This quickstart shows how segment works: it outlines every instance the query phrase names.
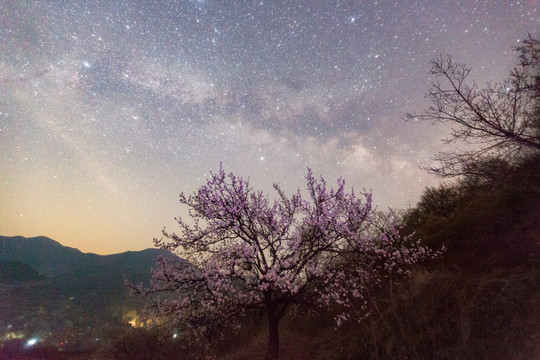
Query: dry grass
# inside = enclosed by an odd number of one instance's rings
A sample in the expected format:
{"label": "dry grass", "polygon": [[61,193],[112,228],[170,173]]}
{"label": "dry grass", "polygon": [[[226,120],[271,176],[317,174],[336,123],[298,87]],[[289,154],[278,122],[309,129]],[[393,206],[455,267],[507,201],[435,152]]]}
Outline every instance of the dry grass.
{"label": "dry grass", "polygon": [[[361,324],[349,324],[337,329],[329,323],[329,317],[285,319],[281,327],[281,359],[372,359],[376,360],[405,359],[446,359],[535,360],[540,358],[540,326],[537,321],[540,317],[540,270],[516,269],[511,271],[497,272],[481,275],[435,271],[431,272],[420,270],[397,287],[387,287],[379,291],[374,297],[370,315]],[[262,322],[258,331],[238,347],[225,354],[216,354],[218,358],[230,360],[237,359],[262,359],[266,348],[266,333]]]}

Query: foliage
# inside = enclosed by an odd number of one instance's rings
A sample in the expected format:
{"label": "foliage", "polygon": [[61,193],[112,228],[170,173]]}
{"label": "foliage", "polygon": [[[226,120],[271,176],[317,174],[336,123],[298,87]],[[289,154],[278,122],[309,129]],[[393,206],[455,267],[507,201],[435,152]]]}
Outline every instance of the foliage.
{"label": "foliage", "polygon": [[511,71],[508,79],[498,83],[490,83],[482,90],[476,83],[468,84],[468,78],[471,71],[466,65],[457,63],[449,56],[443,56],[431,62],[432,66],[430,73],[438,79],[442,79],[444,83],[434,82],[427,96],[432,102],[431,106],[419,114],[407,114],[405,119],[417,119],[450,124],[452,128],[450,137],[444,140],[447,143],[458,143],[465,148],[440,153],[435,156],[438,165],[430,167],[429,171],[444,177],[472,174],[483,175],[476,172],[478,162],[493,161],[493,159],[502,159],[511,164],[523,158],[540,152],[540,42],[529,35],[529,39],[524,41],[524,45],[516,49],[520,54],[520,64]]}
{"label": "foliage", "polygon": [[414,273],[411,278],[395,287],[389,285],[382,291],[375,295],[372,316],[355,329],[358,346],[358,353],[364,354],[365,359],[479,359],[536,359],[540,349],[534,338],[539,329],[534,319],[538,319],[539,311],[535,304],[540,298],[540,294],[537,290],[540,283],[540,271],[536,270],[513,269],[509,271],[497,271],[474,274],[451,271],[419,271]]}
{"label": "foliage", "polygon": [[425,190],[418,204],[413,208],[407,210],[403,217],[403,225],[406,231],[415,230],[416,236],[432,247],[436,247],[443,243],[448,247],[441,263],[470,269],[482,266],[497,267],[513,266],[523,262],[534,245],[534,241],[520,235],[524,230],[518,224],[525,223],[535,214],[540,197],[540,155],[524,161],[507,172],[503,178],[493,176],[491,181],[484,180],[480,181],[473,175],[469,175],[454,184],[445,184],[435,188],[429,188]]}
{"label": "foliage", "polygon": [[247,181],[232,174],[227,175],[222,168],[191,196],[181,195],[179,201],[190,209],[191,223],[178,219],[181,235],[163,233],[168,240],[154,240],[157,246],[177,253],[192,264],[187,266],[170,258],[158,257],[158,268],[153,272],[154,282],[150,289],[136,288],[139,293],[146,294],[175,293],[174,297],[152,297],[155,310],[162,321],[175,319],[198,335],[223,327],[238,327],[239,319],[256,310],[267,315],[269,333],[268,358],[277,358],[279,342],[278,327],[279,321],[293,305],[308,304],[314,308],[340,307],[334,318],[338,325],[352,317],[359,318],[365,315],[361,308],[352,308],[359,303],[353,299],[362,299],[365,290],[393,272],[401,274],[406,272],[406,267],[436,253],[401,235],[395,224],[387,223],[383,230],[376,230],[370,194],[346,193],[344,179],[338,179],[337,189],[328,188],[325,179],[316,180],[309,168],[307,175],[307,201],[299,191],[288,198],[278,185],[274,185],[277,195],[273,202],[262,192],[253,190]]}
{"label": "foliage", "polygon": [[437,187],[426,188],[421,197],[419,202],[414,208],[407,211],[404,215],[404,221],[409,227],[414,228],[418,226],[429,217],[433,219],[444,219],[448,218],[455,208],[461,198],[460,194],[457,188],[453,186],[445,184],[442,184]]}

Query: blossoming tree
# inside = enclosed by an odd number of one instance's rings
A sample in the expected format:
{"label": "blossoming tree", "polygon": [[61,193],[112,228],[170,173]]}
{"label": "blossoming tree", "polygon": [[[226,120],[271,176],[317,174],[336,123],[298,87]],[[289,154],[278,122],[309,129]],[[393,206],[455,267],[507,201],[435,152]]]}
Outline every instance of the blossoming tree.
{"label": "blossoming tree", "polygon": [[351,310],[353,304],[362,303],[363,290],[391,271],[404,272],[405,267],[434,253],[417,243],[405,245],[409,239],[400,236],[396,228],[392,226],[374,232],[374,212],[369,193],[357,194],[345,191],[345,181],[339,178],[336,189],[328,188],[324,179],[316,180],[309,168],[307,174],[307,192],[304,197],[299,190],[288,198],[278,185],[274,185],[276,196],[274,201],[262,192],[253,190],[248,181],[231,174],[227,175],[221,167],[219,172],[211,175],[204,185],[192,195],[180,194],[180,202],[188,207],[192,222],[176,219],[181,229],[179,234],[163,232],[166,239],[154,239],[155,245],[174,252],[191,264],[169,257],[158,258],[152,284],[148,289],[138,287],[136,291],[145,295],[154,295],[166,292],[175,294],[164,298],[152,296],[154,307],[160,317],[175,319],[194,331],[201,331],[224,326],[238,326],[242,316],[253,310],[265,312],[268,322],[268,359],[277,359],[279,352],[279,322],[291,305],[304,303],[325,307],[336,305],[344,311],[336,316],[337,324],[359,314]]}

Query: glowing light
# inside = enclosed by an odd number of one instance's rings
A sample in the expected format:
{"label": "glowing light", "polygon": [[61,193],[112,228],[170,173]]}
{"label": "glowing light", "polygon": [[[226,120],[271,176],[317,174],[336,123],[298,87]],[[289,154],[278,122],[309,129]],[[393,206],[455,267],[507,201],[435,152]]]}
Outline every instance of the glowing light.
{"label": "glowing light", "polygon": [[145,323],[144,322],[140,320],[138,313],[135,310],[131,310],[129,311],[123,315],[123,320],[128,324],[135,328],[139,328],[144,327]]}
{"label": "glowing light", "polygon": [[[15,332],[11,331],[4,335],[3,340],[7,340],[20,339],[24,338],[24,334],[21,332]],[[3,339],[1,338],[0,338],[1,341]],[[9,325],[8,328],[9,329],[10,329]]]}
{"label": "glowing light", "polygon": [[36,338],[31,338],[33,339],[29,339],[26,344],[27,346],[31,346],[35,345],[38,341],[38,339]]}

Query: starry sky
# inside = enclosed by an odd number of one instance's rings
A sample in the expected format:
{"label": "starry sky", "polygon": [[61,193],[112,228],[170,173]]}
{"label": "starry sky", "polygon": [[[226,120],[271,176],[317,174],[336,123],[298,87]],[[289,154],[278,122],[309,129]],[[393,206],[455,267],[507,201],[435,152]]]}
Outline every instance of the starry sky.
{"label": "starry sky", "polygon": [[427,123],[403,122],[404,113],[420,111],[427,106],[424,96],[430,87],[429,60],[448,53],[473,68],[472,76],[479,84],[502,79],[516,63],[515,46],[530,33],[538,35],[540,27],[540,1],[444,1],[320,1],[316,0],[294,1],[18,1],[0,0],[0,235],[47,236],[82,251],[106,254],[152,247],[152,237],[159,237],[164,226],[174,232],[174,217],[187,214],[178,201],[179,192],[193,193],[222,162],[225,170],[250,179],[253,186],[271,193],[271,183],[279,183],[288,194],[303,186],[307,166],[333,184],[342,175],[355,190],[370,190],[379,209],[407,207],[416,204],[423,189],[440,181],[419,167],[428,164],[433,153],[446,149],[440,140],[449,129]]}

